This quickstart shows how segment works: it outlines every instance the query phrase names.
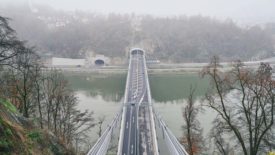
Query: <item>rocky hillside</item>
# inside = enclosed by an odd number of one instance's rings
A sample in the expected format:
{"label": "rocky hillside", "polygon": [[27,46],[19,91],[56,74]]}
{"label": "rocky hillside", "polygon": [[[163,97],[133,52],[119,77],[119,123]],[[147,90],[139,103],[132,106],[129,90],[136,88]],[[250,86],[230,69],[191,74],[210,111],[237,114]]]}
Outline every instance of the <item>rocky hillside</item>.
{"label": "rocky hillside", "polygon": [[58,140],[53,134],[46,130],[42,130],[38,128],[35,124],[36,124],[34,120],[30,120],[23,117],[18,113],[16,107],[14,106],[8,101],[0,98],[0,155],[13,155],[18,154],[25,155],[54,155],[73,154],[72,151],[67,150],[62,143],[62,141]]}

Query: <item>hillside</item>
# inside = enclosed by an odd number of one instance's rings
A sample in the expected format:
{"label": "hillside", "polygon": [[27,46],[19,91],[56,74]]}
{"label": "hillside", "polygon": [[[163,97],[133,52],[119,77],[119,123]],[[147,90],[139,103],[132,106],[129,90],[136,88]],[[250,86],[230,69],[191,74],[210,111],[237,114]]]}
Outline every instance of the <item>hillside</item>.
{"label": "hillside", "polygon": [[112,58],[124,58],[129,48],[136,46],[146,49],[149,55],[164,62],[178,63],[187,62],[206,62],[214,55],[219,55],[222,61],[231,61],[237,59],[242,59],[243,61],[264,59],[273,55],[274,49],[274,42],[273,35],[275,31],[275,23],[269,23],[264,26],[250,25],[249,27],[239,26],[230,19],[222,21],[206,16],[186,16],[182,15],[175,17],[156,17],[148,15],[120,14],[101,14],[77,11],[73,12],[58,11],[46,6],[38,6],[35,12],[31,11],[28,6],[14,7],[0,7],[2,16],[8,17],[12,19],[11,24],[17,32],[18,36],[24,40],[28,40],[30,44],[36,46],[41,56],[50,56],[74,58],[84,58],[86,53],[103,54]]}
{"label": "hillside", "polygon": [[35,126],[35,120],[26,119],[26,118],[22,116],[18,113],[16,108],[8,101],[0,99],[0,155],[18,155],[16,154],[24,155],[55,155],[74,154],[66,149],[60,140],[59,140],[51,133],[46,130],[42,130]]}

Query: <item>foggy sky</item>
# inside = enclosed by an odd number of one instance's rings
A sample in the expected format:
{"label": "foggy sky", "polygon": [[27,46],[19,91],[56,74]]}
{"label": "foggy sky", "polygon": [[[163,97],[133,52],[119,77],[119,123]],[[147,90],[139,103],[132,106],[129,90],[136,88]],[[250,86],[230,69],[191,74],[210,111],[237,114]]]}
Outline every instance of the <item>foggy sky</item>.
{"label": "foggy sky", "polygon": [[[235,21],[242,24],[257,23],[255,24],[270,22],[275,22],[275,0],[31,0],[34,5],[37,4],[45,4],[53,7],[57,9],[68,10],[81,10],[93,12],[106,13],[114,12],[117,13],[126,13],[147,14],[151,14],[157,16],[189,15],[198,15],[209,16],[220,19],[232,18]],[[8,2],[13,3],[25,2],[26,4],[29,0],[0,0],[0,5]]]}

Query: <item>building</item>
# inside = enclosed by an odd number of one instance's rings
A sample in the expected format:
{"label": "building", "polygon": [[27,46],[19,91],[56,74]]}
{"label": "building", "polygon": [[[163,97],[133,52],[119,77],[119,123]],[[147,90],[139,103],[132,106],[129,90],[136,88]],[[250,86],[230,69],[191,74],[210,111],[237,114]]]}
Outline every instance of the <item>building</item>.
{"label": "building", "polygon": [[78,59],[62,58],[53,57],[49,60],[49,64],[47,64],[51,67],[84,67],[85,65],[85,59]]}
{"label": "building", "polygon": [[86,59],[80,59],[62,58],[53,57],[49,59],[47,59],[44,63],[44,65],[48,67],[83,67],[90,67],[101,66],[105,66],[110,64],[110,59],[107,57],[103,55],[96,55],[94,56],[87,56]]}

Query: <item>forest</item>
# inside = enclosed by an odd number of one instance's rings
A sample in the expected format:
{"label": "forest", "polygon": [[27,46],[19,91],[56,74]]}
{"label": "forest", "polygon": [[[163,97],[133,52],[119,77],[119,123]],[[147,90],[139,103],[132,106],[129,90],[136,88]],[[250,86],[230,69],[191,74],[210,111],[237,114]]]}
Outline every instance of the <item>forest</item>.
{"label": "forest", "polygon": [[[16,32],[9,24],[9,19],[0,16],[0,134],[0,154],[76,154],[79,147],[78,143],[82,143],[82,150],[85,142],[87,144],[86,149],[90,147],[87,141],[87,132],[97,124],[93,117],[93,112],[88,110],[81,111],[77,108],[78,100],[74,92],[69,86],[68,82],[62,72],[55,69],[46,72],[42,70],[43,65],[34,47],[28,46],[26,42],[21,40],[16,36]],[[43,149],[38,149],[40,147]]]}
{"label": "forest", "polygon": [[123,58],[131,47],[142,47],[147,50],[148,54],[155,58],[159,59],[163,62],[177,63],[188,62],[207,62],[212,56],[219,55],[221,61],[231,61],[240,58],[244,61],[254,60],[258,60],[273,56],[274,48],[275,23],[269,23],[262,25],[246,26],[236,24],[232,19],[220,20],[202,15],[192,16],[187,16],[181,15],[173,17],[158,17],[149,15],[119,14],[112,13],[108,14],[103,14],[79,11],[72,12],[58,11],[46,6],[39,6],[37,11],[33,11],[26,6],[16,7],[9,7],[1,7],[2,15],[11,18],[11,24],[17,32],[20,39],[27,40],[32,45],[36,45],[41,56],[51,56],[75,58],[84,58],[87,52],[91,52],[97,54],[103,54],[112,58],[118,57]]}

